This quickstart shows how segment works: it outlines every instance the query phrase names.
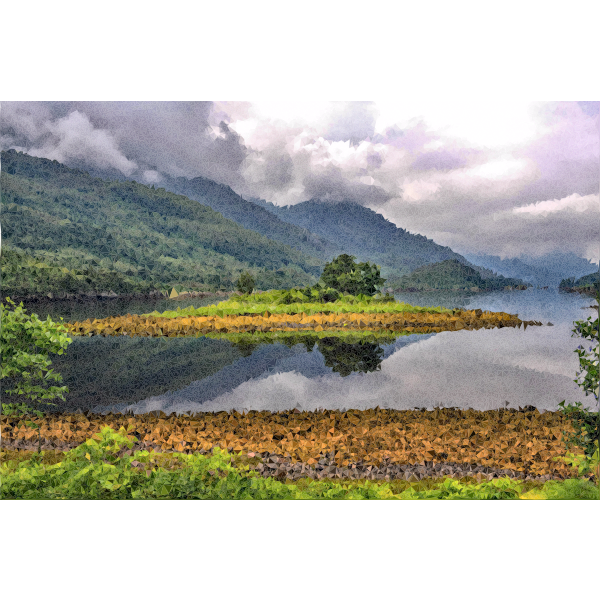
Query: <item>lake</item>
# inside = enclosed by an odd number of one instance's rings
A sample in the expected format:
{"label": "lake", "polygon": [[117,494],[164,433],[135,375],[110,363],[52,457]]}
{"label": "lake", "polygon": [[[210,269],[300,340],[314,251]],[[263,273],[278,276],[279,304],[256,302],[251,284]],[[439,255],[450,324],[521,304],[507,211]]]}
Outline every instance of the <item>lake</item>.
{"label": "lake", "polygon": [[[519,315],[520,319],[542,321],[543,327],[511,328],[404,335],[391,342],[347,344],[335,338],[310,343],[237,345],[223,339],[180,338],[76,337],[63,356],[53,356],[52,365],[71,391],[55,410],[131,411],[137,414],[157,410],[169,413],[238,410],[266,410],[365,409],[377,406],[396,409],[447,407],[473,408],[479,410],[533,406],[541,410],[556,410],[559,401],[580,402],[591,409],[596,403],[573,382],[580,364],[575,350],[582,340],[571,336],[574,321],[597,316],[595,309],[585,308],[597,302],[591,297],[549,289],[484,293],[397,293],[396,299],[415,305],[500,311]],[[93,306],[56,301],[42,305],[29,304],[25,308],[45,319],[46,314],[72,321],[88,318],[210,304],[223,299],[138,301],[123,305],[112,299]],[[15,401],[15,397],[2,394],[2,402]]]}

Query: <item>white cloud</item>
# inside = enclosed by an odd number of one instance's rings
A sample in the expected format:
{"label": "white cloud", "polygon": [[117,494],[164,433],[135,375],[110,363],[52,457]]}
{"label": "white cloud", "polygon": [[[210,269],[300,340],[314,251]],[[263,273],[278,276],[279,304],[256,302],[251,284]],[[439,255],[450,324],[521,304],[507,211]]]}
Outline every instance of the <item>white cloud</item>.
{"label": "white cloud", "polygon": [[600,212],[600,196],[592,194],[585,196],[576,193],[561,199],[543,201],[512,209],[514,214],[526,214],[546,216],[550,213],[554,213],[559,211],[572,210],[579,212]]}

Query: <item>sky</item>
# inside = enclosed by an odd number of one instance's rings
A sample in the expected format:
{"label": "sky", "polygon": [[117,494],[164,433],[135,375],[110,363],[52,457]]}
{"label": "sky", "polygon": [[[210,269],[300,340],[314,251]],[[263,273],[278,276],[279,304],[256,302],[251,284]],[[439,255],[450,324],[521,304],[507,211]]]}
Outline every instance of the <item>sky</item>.
{"label": "sky", "polygon": [[205,177],[228,185],[245,198],[256,197],[281,205],[297,204],[314,198],[332,202],[348,200],[370,207],[400,227],[423,235],[462,254],[484,253],[507,258],[542,255],[557,251],[570,251],[597,264],[600,259],[600,145],[599,102],[540,102],[472,101],[449,98],[426,101],[303,102],[3,102],[0,107],[0,148],[11,148],[58,161],[72,167],[118,173],[148,184],[159,184],[164,176]]}

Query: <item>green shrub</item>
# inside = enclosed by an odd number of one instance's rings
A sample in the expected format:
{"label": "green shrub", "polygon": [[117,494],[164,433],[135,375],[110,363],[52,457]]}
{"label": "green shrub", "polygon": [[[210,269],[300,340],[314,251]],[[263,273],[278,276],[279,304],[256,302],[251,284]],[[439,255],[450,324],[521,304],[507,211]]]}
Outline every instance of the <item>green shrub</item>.
{"label": "green shrub", "polygon": [[[49,317],[42,322],[36,314],[28,315],[24,309],[22,301],[18,307],[8,296],[6,304],[14,306],[13,310],[7,310],[4,304],[0,304],[1,331],[0,336],[0,379],[9,378],[16,383],[14,389],[4,390],[9,394],[17,394],[25,397],[27,401],[39,405],[54,405],[49,401],[57,398],[65,400],[64,395],[69,389],[65,386],[44,385],[52,381],[59,383],[63,380],[61,375],[50,370],[51,360],[47,357],[51,353],[62,355],[67,346],[72,342],[64,325],[53,322]],[[2,404],[2,411],[6,414],[34,414],[41,416],[40,411],[35,410],[26,403]],[[38,429],[38,453],[41,449],[41,437]],[[35,422],[27,421],[28,425],[37,428]]]}

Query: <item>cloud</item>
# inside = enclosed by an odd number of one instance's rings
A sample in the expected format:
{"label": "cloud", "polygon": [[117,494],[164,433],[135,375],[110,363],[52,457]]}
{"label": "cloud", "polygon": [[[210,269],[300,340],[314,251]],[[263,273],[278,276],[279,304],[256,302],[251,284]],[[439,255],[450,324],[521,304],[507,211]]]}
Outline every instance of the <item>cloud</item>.
{"label": "cloud", "polygon": [[52,103],[22,103],[4,102],[1,107],[0,118],[0,141],[2,149],[11,148],[27,152],[32,155],[59,161],[74,167],[94,167],[100,169],[115,169],[126,175],[133,173],[137,168],[136,162],[127,158],[121,150],[117,139],[113,132],[94,125],[87,114],[74,109],[66,114],[64,110],[56,111]]}
{"label": "cloud", "polygon": [[[259,197],[283,206],[317,198],[330,201],[350,200],[374,209],[399,226],[428,237],[459,252],[478,252],[507,256],[567,249],[589,258],[596,255],[597,231],[588,216],[597,217],[592,200],[599,193],[598,170],[599,154],[598,103],[541,102],[435,101],[420,102],[402,101],[354,102],[83,102],[3,103],[0,118],[0,144],[59,160],[73,166],[115,170],[148,183],[158,183],[163,175],[208,178],[227,185],[245,197]],[[547,211],[544,219],[526,221],[524,215]]]}

